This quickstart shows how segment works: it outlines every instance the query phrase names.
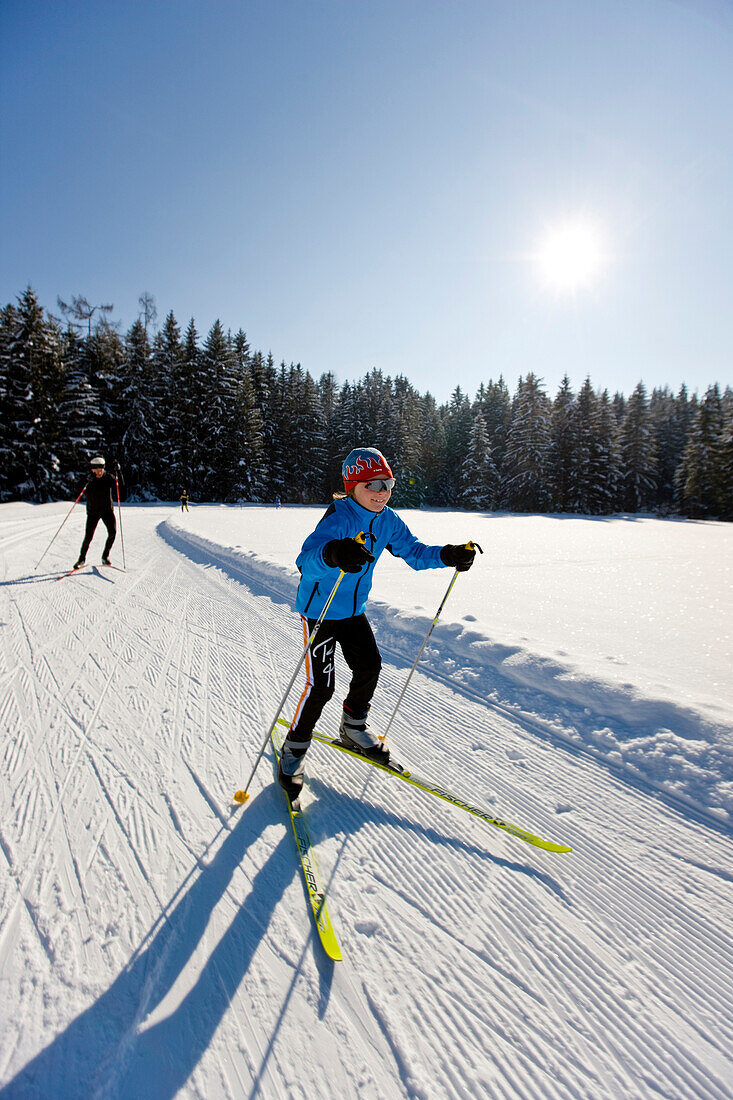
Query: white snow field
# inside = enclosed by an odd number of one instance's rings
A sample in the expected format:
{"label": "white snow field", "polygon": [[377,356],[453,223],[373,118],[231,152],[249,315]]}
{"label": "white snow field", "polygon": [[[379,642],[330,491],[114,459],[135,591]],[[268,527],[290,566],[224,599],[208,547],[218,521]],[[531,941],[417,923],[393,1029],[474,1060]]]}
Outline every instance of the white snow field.
{"label": "white snow field", "polygon": [[[733,1098],[733,682],[731,656],[733,526],[622,517],[601,520],[416,511],[401,513],[418,536],[431,544],[476,539],[485,551],[471,571],[459,577],[389,733],[393,756],[508,820],[574,848],[568,855],[544,852],[364,764],[316,744],[309,754],[304,806],[344,961],[333,963],[324,955],[310,915],[286,808],[266,750],[243,808],[231,796],[245,782],[300,653],[301,628],[292,607],[297,549],[324,509],[200,506],[183,515],[171,505],[123,507],[127,572],[100,567],[101,530],[82,573],[55,580],[76,559],[84,517],[75,511],[37,571],[33,569],[70,505],[0,505],[0,730],[0,1098],[443,1098],[715,1098]],[[370,614],[385,662],[371,717],[385,726],[451,575],[448,569],[417,573],[386,554],[377,569]],[[339,691],[319,724],[324,733],[336,732]],[[123,563],[119,537],[112,561]]]}

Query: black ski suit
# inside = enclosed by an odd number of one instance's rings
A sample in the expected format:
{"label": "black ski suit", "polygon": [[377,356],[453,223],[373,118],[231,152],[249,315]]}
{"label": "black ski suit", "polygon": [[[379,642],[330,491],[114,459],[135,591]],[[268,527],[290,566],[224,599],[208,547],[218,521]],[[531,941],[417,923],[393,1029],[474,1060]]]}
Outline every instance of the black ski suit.
{"label": "black ski suit", "polygon": [[84,490],[87,513],[87,518],[85,534],[78,560],[84,560],[100,518],[107,529],[107,538],[103,552],[104,559],[108,556],[116,536],[116,521],[114,513],[115,478],[106,472],[100,479],[93,475],[87,483]]}

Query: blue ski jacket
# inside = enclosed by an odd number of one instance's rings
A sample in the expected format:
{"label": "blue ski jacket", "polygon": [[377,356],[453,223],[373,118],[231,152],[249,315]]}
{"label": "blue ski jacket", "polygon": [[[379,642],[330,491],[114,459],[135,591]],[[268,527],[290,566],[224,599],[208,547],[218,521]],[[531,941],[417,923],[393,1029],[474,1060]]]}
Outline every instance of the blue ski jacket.
{"label": "blue ski jacket", "polygon": [[374,566],[385,548],[394,556],[403,559],[415,570],[444,567],[440,554],[441,547],[424,545],[414,536],[401,518],[387,506],[379,513],[370,512],[348,497],[333,501],[313,532],[305,541],[296,562],[301,574],[296,600],[296,610],[306,618],[318,619],[338,577],[339,570],[324,563],[322,550],[330,540],[356,536],[363,531],[366,536],[366,547],[374,556],[374,561],[365,564],[358,573],[346,573],[326,614],[326,619],[345,619],[362,614],[371,589]]}

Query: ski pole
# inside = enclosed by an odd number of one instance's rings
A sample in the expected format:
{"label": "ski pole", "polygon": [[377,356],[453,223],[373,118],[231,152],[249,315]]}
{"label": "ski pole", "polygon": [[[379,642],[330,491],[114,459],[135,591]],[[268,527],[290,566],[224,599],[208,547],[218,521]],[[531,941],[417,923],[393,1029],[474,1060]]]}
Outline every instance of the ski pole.
{"label": "ski pole", "polygon": [[46,554],[55,540],[77,504],[85,491],[86,485],[80,493],[51,541],[34,568],[34,572],[38,568]]}
{"label": "ski pole", "polygon": [[123,562],[123,568],[126,569],[126,565],[123,533],[121,513],[120,495],[119,488],[119,464],[115,462],[115,479],[117,495],[118,511],[120,530],[120,534]]}
{"label": "ski pole", "polygon": [[[311,645],[324,619],[328,609],[345,574],[345,570],[340,570],[338,577],[315,625],[307,640],[303,651],[287,687],[281,699],[274,717],[262,745],[247,782],[243,789],[236,791],[233,797],[234,801],[240,804],[246,802],[249,797],[247,792],[281,712],[284,706],[290,691],[305,660]],[[366,545],[366,535],[362,531],[354,540],[360,543]]]}
{"label": "ski pole", "polygon": [[[406,691],[410,681],[445,604],[456,581],[460,571],[455,569],[453,576],[424,639],[407,678],[385,730],[379,739],[385,741]],[[470,541],[465,545],[469,549],[477,549],[483,554],[482,548],[475,541]]]}

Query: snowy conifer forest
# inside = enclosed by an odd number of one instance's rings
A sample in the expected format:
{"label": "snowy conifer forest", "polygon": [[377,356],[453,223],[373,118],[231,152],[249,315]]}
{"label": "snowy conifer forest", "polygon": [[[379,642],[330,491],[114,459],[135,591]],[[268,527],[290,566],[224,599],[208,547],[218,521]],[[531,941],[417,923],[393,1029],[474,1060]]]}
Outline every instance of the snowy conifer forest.
{"label": "snowy conifer forest", "polygon": [[[594,515],[640,511],[729,520],[733,518],[733,390],[713,383],[703,395],[655,387],[649,394],[641,380],[630,396],[595,387],[589,375],[577,393],[566,376],[554,398],[530,365],[512,395],[502,377],[483,383],[472,398],[457,386],[448,402],[440,405],[430,393],[420,394],[405,376],[387,377],[375,368],[358,381],[341,383],[331,372],[314,379],[300,364],[276,364],[272,354],[252,349],[244,331],[225,331],[217,320],[204,338],[192,318],[184,330],[170,311],[159,328],[152,296],[140,296],[141,315],[122,336],[108,305],[92,306],[83,296],[59,303],[59,317],[45,309],[30,286],[0,314],[0,501],[44,502],[76,494],[90,456],[99,450],[122,465],[128,498],[147,501],[176,498],[185,488],[194,500],[309,503],[323,502],[338,485],[342,457],[357,442],[377,445],[388,455],[399,482],[399,505],[578,513]],[[459,364],[446,364],[460,377]]]}

